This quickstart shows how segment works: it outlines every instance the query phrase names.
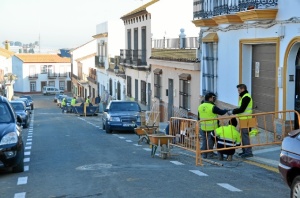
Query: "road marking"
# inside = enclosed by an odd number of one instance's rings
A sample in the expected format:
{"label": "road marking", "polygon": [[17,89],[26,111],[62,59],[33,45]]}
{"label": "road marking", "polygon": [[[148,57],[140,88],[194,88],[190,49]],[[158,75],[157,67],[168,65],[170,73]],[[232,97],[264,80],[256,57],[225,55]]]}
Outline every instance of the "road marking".
{"label": "road marking", "polygon": [[31,146],[27,146],[26,145],[25,150],[30,150],[32,147]]}
{"label": "road marking", "polygon": [[125,139],[125,137],[120,136],[119,138],[121,139]]}
{"label": "road marking", "polygon": [[32,142],[26,142],[26,145],[32,145]]}
{"label": "road marking", "polygon": [[184,165],[184,164],[178,161],[169,161],[172,163],[176,165]]}
{"label": "road marking", "polygon": [[24,171],[29,171],[29,166],[24,166]]}
{"label": "road marking", "polygon": [[136,144],[132,144],[135,146],[141,146],[143,145]]}
{"label": "road marking", "polygon": [[218,185],[230,191],[235,192],[240,192],[243,191],[239,189],[232,186],[232,185],[225,183],[217,183]]}
{"label": "road marking", "polygon": [[24,158],[23,162],[29,162],[30,160],[30,158]]}
{"label": "road marking", "polygon": [[152,149],[148,148],[142,148],[147,151],[152,151]]}
{"label": "road marking", "polygon": [[30,139],[27,139],[27,142],[32,141],[32,138],[28,138]]}
{"label": "road marking", "polygon": [[126,142],[132,142],[132,140],[126,140]]}
{"label": "road marking", "polygon": [[26,192],[23,192],[19,193],[15,193],[14,198],[25,198],[26,196]]}
{"label": "road marking", "polygon": [[260,167],[268,170],[271,171],[278,173],[279,173],[279,172],[278,168],[273,167],[260,163],[247,160],[245,160],[246,163]]}
{"label": "road marking", "polygon": [[32,133],[28,133],[28,135],[32,135]]}
{"label": "road marking", "polygon": [[199,176],[208,176],[208,175],[198,170],[188,170],[191,172]]}
{"label": "road marking", "polygon": [[19,177],[18,180],[17,185],[20,185],[27,184],[27,181],[28,177]]}
{"label": "road marking", "polygon": [[24,155],[28,155],[27,156],[31,154],[30,151],[26,151],[25,153],[24,151]]}
{"label": "road marking", "polygon": [[28,138],[32,138],[32,135],[28,135],[27,139]]}

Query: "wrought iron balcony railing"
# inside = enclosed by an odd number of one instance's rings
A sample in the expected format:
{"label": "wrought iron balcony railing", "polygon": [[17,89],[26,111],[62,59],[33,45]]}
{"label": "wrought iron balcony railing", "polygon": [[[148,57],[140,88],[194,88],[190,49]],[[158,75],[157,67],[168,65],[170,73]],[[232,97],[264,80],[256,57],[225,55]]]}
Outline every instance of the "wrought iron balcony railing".
{"label": "wrought iron balcony railing", "polygon": [[48,72],[48,78],[53,79],[57,78],[57,74],[53,72]]}
{"label": "wrought iron balcony railing", "polygon": [[210,18],[216,16],[235,13],[237,12],[249,10],[254,9],[261,9],[276,8],[278,5],[278,0],[248,0],[228,1],[230,2],[224,1],[215,1],[211,3],[208,3],[212,1],[208,0],[200,0],[194,2],[194,19],[203,19]]}
{"label": "wrought iron balcony railing", "polygon": [[29,76],[29,79],[37,79],[38,78],[38,74],[29,74],[28,78]]}
{"label": "wrought iron balcony railing", "polygon": [[147,65],[146,56],[147,58],[146,50],[139,50],[125,49],[121,49],[120,52],[120,64],[125,64],[137,66],[143,66]]}

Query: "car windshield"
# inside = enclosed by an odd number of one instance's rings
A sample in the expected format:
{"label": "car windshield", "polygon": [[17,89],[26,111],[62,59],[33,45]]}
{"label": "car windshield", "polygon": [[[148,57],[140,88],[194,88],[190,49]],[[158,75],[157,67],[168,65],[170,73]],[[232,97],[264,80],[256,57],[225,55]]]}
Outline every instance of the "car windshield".
{"label": "car windshield", "polygon": [[24,110],[24,105],[23,105],[20,103],[11,103],[12,107],[13,105],[14,110],[18,111],[19,110]]}
{"label": "car windshield", "polygon": [[12,115],[10,111],[9,112],[9,108],[6,103],[0,103],[0,123],[5,123],[12,122]]}
{"label": "car windshield", "polygon": [[114,102],[116,103],[111,103],[110,108],[109,110],[112,111],[140,111],[139,105],[137,103],[129,102]]}
{"label": "car windshield", "polygon": [[28,106],[28,99],[24,98],[18,98],[20,99],[16,99],[19,100],[23,101],[27,104],[25,105]]}

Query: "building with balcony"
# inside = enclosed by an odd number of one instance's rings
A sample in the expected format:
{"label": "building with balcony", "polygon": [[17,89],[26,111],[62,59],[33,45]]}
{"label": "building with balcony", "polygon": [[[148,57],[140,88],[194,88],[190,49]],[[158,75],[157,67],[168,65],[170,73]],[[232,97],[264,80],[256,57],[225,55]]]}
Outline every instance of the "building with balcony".
{"label": "building with balcony", "polygon": [[213,92],[217,94],[219,101],[223,102],[223,107],[227,105],[237,106],[238,102],[238,98],[236,90],[236,85],[240,83],[246,84],[254,102],[254,113],[296,109],[295,110],[300,111],[299,106],[299,100],[300,88],[298,83],[300,79],[299,60],[299,55],[300,39],[299,35],[300,27],[300,15],[298,10],[300,2],[296,1],[272,0],[265,1],[261,0],[245,0],[223,1],[201,0],[194,0],[193,6],[194,10],[193,22],[200,30],[202,46],[201,57],[201,76],[200,91],[202,96],[208,92]]}
{"label": "building with balcony", "polygon": [[[191,21],[192,17],[191,13],[193,8],[191,6],[192,0],[182,0],[176,1],[166,0],[162,1],[156,0],[152,0],[120,18],[124,21],[125,29],[125,49],[120,49],[120,65],[126,68],[126,91],[127,97],[132,98],[146,106],[148,110],[155,108],[159,109],[160,113],[160,120],[165,121],[175,115],[182,116],[187,116],[192,111],[196,114],[199,103],[199,93],[191,93],[190,89],[184,89],[188,87],[191,88],[191,79],[197,86],[199,83],[199,62],[197,62],[197,51],[198,45],[197,38],[199,31]],[[162,10],[165,10],[162,16]]]}
{"label": "building with balcony", "polygon": [[15,82],[14,88],[15,92],[20,93],[41,93],[43,86],[53,86],[59,89],[67,92],[71,90],[71,77],[70,79],[71,63],[70,58],[62,57],[57,54],[15,54],[12,58],[12,73],[16,75],[18,79]]}
{"label": "building with balcony", "polygon": [[119,100],[124,100],[126,96],[125,93],[125,82],[126,76],[122,72],[116,73],[114,69],[115,66],[119,60],[119,49],[124,45],[125,41],[124,36],[119,36],[122,34],[124,27],[122,20],[112,20],[106,21],[101,23],[96,26],[96,35],[92,36],[97,40],[97,55],[95,58],[96,71],[97,75],[97,80],[99,84],[99,95],[102,96],[102,101],[108,100],[109,96],[112,98]]}
{"label": "building with balcony", "polygon": [[99,88],[98,87],[97,76],[95,64],[95,58],[97,54],[96,52],[97,46],[97,39],[92,39],[92,40],[70,51],[72,63],[72,91],[73,95],[83,98],[87,98],[89,95],[93,103],[98,93]]}

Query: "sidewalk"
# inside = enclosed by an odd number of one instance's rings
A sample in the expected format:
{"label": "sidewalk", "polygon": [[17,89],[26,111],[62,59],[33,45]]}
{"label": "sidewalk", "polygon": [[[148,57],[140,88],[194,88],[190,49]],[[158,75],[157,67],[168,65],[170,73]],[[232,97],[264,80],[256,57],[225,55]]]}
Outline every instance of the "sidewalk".
{"label": "sidewalk", "polygon": [[253,157],[246,158],[247,160],[261,164],[269,166],[274,168],[278,168],[280,153],[281,146],[279,145],[272,145],[274,146],[270,146],[262,148],[261,149],[256,147],[255,151],[254,149],[253,152]]}

